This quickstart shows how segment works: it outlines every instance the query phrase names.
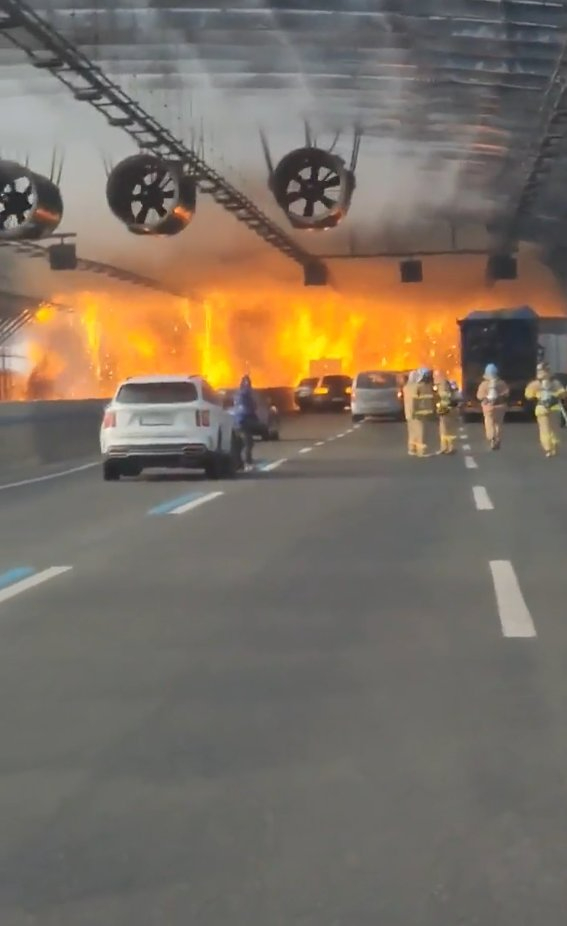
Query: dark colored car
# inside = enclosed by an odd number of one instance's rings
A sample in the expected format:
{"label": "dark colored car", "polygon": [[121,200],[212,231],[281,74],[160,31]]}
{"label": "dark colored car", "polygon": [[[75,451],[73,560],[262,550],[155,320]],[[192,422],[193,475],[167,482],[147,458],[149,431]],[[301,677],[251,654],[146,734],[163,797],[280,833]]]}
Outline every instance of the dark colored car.
{"label": "dark colored car", "polygon": [[[254,390],[253,393],[256,404],[257,416],[257,422],[253,435],[259,437],[263,440],[279,440],[279,413],[277,407],[272,403],[270,395],[258,390]],[[234,406],[234,399],[237,389],[223,389],[218,391],[223,398],[223,407],[231,412]]]}
{"label": "dark colored car", "polygon": [[296,405],[300,411],[307,411],[311,406],[313,391],[318,384],[319,378],[317,377],[308,377],[301,379],[294,391],[294,400]]}
{"label": "dark colored car", "polygon": [[352,386],[352,378],[342,374],[328,374],[320,377],[310,377],[301,380],[295,391],[295,401],[300,411],[320,411],[343,410],[350,405]]}

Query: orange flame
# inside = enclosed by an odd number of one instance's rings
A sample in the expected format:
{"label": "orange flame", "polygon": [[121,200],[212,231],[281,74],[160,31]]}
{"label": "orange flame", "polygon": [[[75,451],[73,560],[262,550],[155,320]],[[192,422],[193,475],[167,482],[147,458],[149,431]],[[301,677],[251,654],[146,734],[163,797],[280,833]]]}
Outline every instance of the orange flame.
{"label": "orange flame", "polygon": [[343,371],[354,375],[357,369],[372,368],[403,370],[426,364],[458,379],[459,352],[457,319],[474,309],[518,305],[530,302],[542,314],[564,314],[563,298],[547,276],[543,282],[541,265],[530,283],[501,284],[489,290],[484,288],[481,262],[469,261],[448,278],[442,267],[430,270],[428,286],[400,286],[390,267],[387,276],[366,277],[363,285],[349,286],[349,295],[334,289],[305,289],[267,282],[255,286],[246,281],[207,291],[199,298],[176,299],[155,294],[119,296],[114,292],[84,292],[58,297],[56,301],[74,305],[74,313],[62,313],[51,307],[40,308],[29,334],[30,366],[44,384],[50,376],[53,395],[69,397],[108,396],[124,377],[161,372],[203,374],[215,387],[235,385],[243,372],[249,372],[258,386],[292,385],[309,373],[310,362],[327,358],[340,358]]}

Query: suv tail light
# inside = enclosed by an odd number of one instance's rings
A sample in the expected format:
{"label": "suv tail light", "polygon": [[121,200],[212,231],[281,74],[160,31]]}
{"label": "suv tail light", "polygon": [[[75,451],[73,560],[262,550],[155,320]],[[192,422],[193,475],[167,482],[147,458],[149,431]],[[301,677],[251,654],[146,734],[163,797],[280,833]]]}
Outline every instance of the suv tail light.
{"label": "suv tail light", "polygon": [[104,414],[102,427],[105,429],[113,428],[116,427],[116,413],[113,411],[106,411]]}
{"label": "suv tail light", "polygon": [[197,409],[195,415],[196,413],[196,427],[210,427],[210,414],[209,410],[203,410]]}

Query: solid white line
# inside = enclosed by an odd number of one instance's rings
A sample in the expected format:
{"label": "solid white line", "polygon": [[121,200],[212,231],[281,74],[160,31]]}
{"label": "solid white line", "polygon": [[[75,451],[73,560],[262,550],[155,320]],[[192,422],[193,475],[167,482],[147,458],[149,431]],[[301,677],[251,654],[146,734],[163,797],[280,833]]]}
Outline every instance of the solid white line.
{"label": "solid white line", "polygon": [[474,486],[472,489],[476,508],[479,510],[493,510],[494,506],[485,487],[483,486]]}
{"label": "solid white line", "polygon": [[278,468],[286,462],[287,462],[287,458],[283,458],[278,460],[277,460],[266,465],[262,467],[261,472],[269,472],[274,470]]}
{"label": "solid white line", "polygon": [[223,495],[225,493],[221,491],[215,491],[217,492],[212,492],[193,500],[170,511],[169,514],[178,515],[183,514],[208,502]]}
{"label": "solid white line", "polygon": [[59,567],[51,567],[0,590],[0,603],[8,600],[18,595],[47,581],[71,570],[74,567],[68,566],[63,566]]}
{"label": "solid white line", "polygon": [[497,602],[500,620],[504,637],[510,637],[531,638],[537,635],[532,618],[521,591],[517,577],[511,561],[491,561],[490,566]]}
{"label": "solid white line", "polygon": [[99,462],[92,462],[74,467],[66,470],[27,479],[11,483],[0,485],[0,491],[24,486],[60,478],[92,468],[99,465]]}
{"label": "solid white line", "polygon": [[463,444],[463,445],[462,449],[465,451],[471,451],[471,445],[467,443],[468,444]]}
{"label": "solid white line", "polygon": [[299,450],[300,455],[301,454],[305,454],[311,452],[313,448],[311,447],[305,447]]}
{"label": "solid white line", "polygon": [[466,468],[470,469],[474,469],[478,468],[478,465],[472,456],[468,455],[465,455],[464,459]]}

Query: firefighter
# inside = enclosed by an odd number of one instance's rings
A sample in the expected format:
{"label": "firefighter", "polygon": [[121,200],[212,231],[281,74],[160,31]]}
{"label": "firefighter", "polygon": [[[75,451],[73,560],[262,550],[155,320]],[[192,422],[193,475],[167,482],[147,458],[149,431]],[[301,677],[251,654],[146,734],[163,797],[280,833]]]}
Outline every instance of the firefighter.
{"label": "firefighter", "polygon": [[539,432],[539,440],[546,457],[555,456],[559,451],[561,421],[563,413],[561,401],[565,396],[567,391],[560,382],[552,378],[549,367],[547,363],[539,363],[536,372],[536,379],[529,383],[525,391],[526,399],[536,401],[535,413]]}
{"label": "firefighter", "polygon": [[506,411],[509,389],[508,385],[499,377],[498,370],[495,364],[490,363],[486,367],[483,380],[478,387],[477,396],[482,408],[486,438],[492,450],[500,450],[502,435],[502,427]]}
{"label": "firefighter", "polygon": [[443,376],[439,370],[434,373],[434,389],[436,397],[436,410],[439,422],[440,453],[450,455],[456,453],[456,445],[459,413],[459,405],[458,394],[452,383]]}
{"label": "firefighter", "polygon": [[403,388],[403,399],[404,411],[407,427],[408,454],[413,456],[417,455],[418,450],[416,438],[416,420],[413,411],[413,403],[416,391],[417,375],[417,371],[411,371]]}
{"label": "firefighter", "polygon": [[428,449],[431,425],[436,419],[436,398],[433,386],[433,372],[428,368],[422,368],[417,372],[416,383],[414,389],[412,412],[415,422],[415,440],[418,456],[423,457],[428,456]]}

